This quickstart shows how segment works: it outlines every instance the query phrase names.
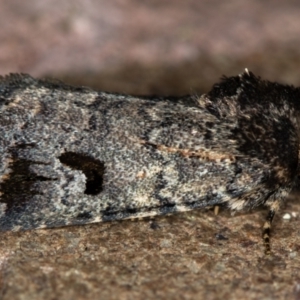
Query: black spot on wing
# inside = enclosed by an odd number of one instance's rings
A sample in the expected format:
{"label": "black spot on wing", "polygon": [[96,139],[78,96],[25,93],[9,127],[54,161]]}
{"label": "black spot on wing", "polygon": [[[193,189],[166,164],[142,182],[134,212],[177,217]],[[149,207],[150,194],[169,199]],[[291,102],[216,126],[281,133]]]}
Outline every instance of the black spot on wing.
{"label": "black spot on wing", "polygon": [[58,157],[60,162],[68,166],[73,169],[82,171],[85,175],[87,177],[86,186],[84,193],[88,195],[96,195],[103,191],[103,179],[105,168],[104,163],[87,155],[73,152],[66,152]]}
{"label": "black spot on wing", "polygon": [[78,219],[88,220],[92,218],[93,217],[91,213],[89,212],[81,212],[83,213],[79,213],[76,217]]}

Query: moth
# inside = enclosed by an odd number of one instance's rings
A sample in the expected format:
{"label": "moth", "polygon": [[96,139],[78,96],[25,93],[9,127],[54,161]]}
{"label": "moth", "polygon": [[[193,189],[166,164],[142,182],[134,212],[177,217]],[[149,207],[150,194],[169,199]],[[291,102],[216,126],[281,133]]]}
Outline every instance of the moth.
{"label": "moth", "polygon": [[17,73],[0,78],[0,230],[22,230],[57,227],[138,217],[162,215],[212,206],[223,206],[233,210],[248,210],[264,204],[270,210],[262,232],[267,254],[270,252],[270,226],[274,216],[295,184],[298,174],[300,90],[290,86],[264,81],[247,70],[241,76],[225,77],[206,94],[181,97],[139,97],[95,91],[88,88],[68,86],[58,81],[35,79],[27,75]]}

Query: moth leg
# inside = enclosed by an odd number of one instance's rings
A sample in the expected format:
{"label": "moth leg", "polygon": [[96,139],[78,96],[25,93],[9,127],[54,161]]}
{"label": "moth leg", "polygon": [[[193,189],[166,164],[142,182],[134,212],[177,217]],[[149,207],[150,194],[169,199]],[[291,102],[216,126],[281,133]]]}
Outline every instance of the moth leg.
{"label": "moth leg", "polygon": [[268,213],[266,220],[263,227],[263,237],[265,249],[265,253],[266,255],[270,255],[271,254],[270,241],[270,234],[271,224],[273,220],[276,210],[273,208],[271,208]]}

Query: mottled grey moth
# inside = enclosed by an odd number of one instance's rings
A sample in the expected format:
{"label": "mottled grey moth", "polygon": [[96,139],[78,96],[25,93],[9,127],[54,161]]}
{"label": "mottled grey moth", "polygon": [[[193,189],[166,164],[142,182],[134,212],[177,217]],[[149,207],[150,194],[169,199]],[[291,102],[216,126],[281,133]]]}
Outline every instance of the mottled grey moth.
{"label": "mottled grey moth", "polygon": [[188,96],[179,98],[165,97],[138,97],[94,91],[87,88],[69,86],[57,81],[37,80],[27,75],[14,74],[0,78],[0,230],[21,230],[62,226],[166,214],[211,206],[224,206],[233,210],[250,209],[264,204],[270,209],[264,229],[265,252],[270,253],[269,237],[270,225],[274,215],[296,182],[298,171],[300,89],[262,80],[246,70],[243,74],[235,77],[223,78],[209,93],[199,96]]}

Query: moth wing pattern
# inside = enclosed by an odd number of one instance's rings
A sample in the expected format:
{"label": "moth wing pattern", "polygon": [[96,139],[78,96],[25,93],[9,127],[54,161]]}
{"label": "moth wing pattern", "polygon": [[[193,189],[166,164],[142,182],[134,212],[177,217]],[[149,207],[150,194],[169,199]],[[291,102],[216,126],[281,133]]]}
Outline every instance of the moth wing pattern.
{"label": "moth wing pattern", "polygon": [[94,91],[88,88],[72,87],[57,81],[37,80],[27,75],[14,74],[2,78],[0,82],[0,230],[14,230],[53,227],[163,214],[216,205],[221,205],[237,210],[251,208],[264,204],[269,206],[274,213],[295,184],[298,171],[299,138],[298,133],[299,89],[262,80],[247,71],[238,76],[225,78],[207,94],[177,98],[167,97],[137,97]]}

